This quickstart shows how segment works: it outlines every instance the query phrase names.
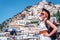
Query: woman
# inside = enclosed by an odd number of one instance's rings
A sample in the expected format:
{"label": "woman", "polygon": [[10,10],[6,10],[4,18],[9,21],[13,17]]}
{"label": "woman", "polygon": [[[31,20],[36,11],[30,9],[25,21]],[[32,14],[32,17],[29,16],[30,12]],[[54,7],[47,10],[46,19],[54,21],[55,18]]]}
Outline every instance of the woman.
{"label": "woman", "polygon": [[[39,32],[40,36],[40,40],[53,40],[49,37],[52,35],[57,31],[57,27],[51,22],[50,22],[49,18],[50,20],[50,12],[47,10],[43,8],[42,11],[42,12],[39,16],[39,18],[41,22],[38,27],[39,27],[40,31]],[[46,28],[45,21],[49,26],[50,27],[54,29],[49,33],[48,34],[48,29]]]}

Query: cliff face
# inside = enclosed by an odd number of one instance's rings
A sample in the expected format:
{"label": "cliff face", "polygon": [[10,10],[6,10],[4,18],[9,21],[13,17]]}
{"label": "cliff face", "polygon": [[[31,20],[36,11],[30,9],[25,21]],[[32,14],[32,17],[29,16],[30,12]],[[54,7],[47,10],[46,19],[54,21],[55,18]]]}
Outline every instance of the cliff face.
{"label": "cliff face", "polygon": [[29,20],[26,19],[28,16],[28,19],[30,18],[30,19],[34,18],[32,19],[36,20],[38,16],[41,12],[42,8],[44,8],[50,11],[51,15],[53,15],[53,14],[58,12],[59,8],[59,7],[54,6],[50,1],[49,3],[45,1],[41,1],[43,2],[39,2],[38,4],[26,7],[22,12],[15,15],[11,18],[10,18],[2,23],[4,24],[2,25],[6,26],[10,26],[8,27],[13,26],[17,26],[21,24],[24,24],[26,20],[27,21],[31,21]]}

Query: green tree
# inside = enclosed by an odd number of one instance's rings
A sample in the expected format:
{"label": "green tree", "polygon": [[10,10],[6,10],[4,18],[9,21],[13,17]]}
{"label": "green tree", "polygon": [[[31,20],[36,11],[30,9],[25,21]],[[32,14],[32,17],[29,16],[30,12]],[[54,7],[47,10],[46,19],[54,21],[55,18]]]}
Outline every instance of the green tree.
{"label": "green tree", "polygon": [[55,16],[56,17],[59,24],[60,26],[60,12],[58,11],[57,13],[52,16]]}

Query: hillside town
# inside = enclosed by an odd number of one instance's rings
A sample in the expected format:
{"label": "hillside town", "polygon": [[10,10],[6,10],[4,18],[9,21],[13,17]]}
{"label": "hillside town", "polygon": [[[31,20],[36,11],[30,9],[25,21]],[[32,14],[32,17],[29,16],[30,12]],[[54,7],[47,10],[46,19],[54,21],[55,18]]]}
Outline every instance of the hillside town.
{"label": "hillside town", "polygon": [[[39,40],[39,37],[36,36],[40,34],[38,34],[39,30],[38,26],[40,22],[38,18],[39,18],[38,15],[42,12],[42,8],[44,8],[48,10],[49,10],[51,18],[50,19],[51,22],[55,21],[58,26],[57,25],[58,28],[57,33],[58,31],[57,38],[58,39],[60,39],[60,20],[59,22],[60,19],[58,21],[57,14],[59,15],[58,17],[60,18],[60,15],[59,16],[60,13],[60,4],[54,4],[50,2],[45,1],[47,0],[42,0],[42,1],[34,5],[27,6],[22,12],[18,13],[11,18],[9,18],[3,22],[2,22],[1,26],[0,30],[1,28],[0,32],[1,30],[0,34],[0,38],[1,38],[0,40],[1,40],[1,39],[4,40],[11,40],[13,37],[13,40]],[[16,34],[12,34],[12,31],[16,32]]]}

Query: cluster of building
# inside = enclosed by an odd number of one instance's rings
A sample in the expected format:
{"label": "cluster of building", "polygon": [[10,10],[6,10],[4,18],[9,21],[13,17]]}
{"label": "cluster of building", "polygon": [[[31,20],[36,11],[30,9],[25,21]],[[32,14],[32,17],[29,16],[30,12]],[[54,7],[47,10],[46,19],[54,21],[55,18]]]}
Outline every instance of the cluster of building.
{"label": "cluster of building", "polygon": [[[8,28],[10,32],[12,28],[15,28],[19,31],[23,30],[25,33],[33,33],[31,32],[35,33],[38,32],[38,27],[37,29],[39,21],[38,16],[42,11],[42,8],[44,8],[50,11],[51,15],[51,20],[53,21],[54,19],[57,23],[56,17],[52,16],[55,14],[59,11],[60,13],[60,5],[56,4],[58,5],[55,5],[50,2],[49,3],[45,0],[43,0],[43,1],[38,3],[38,4],[26,7],[22,12],[17,14],[18,15],[15,15],[11,18],[10,18],[7,20],[3,22],[3,25],[6,27],[3,27],[3,31],[6,31],[4,30]],[[34,30],[34,31],[33,32],[33,30]],[[37,30],[37,31],[36,32],[36,30]]]}
{"label": "cluster of building", "polygon": [[[51,17],[59,11],[60,13],[60,5],[59,4],[55,5],[53,3],[49,2],[49,4],[46,0],[42,0],[44,1],[38,3],[38,4],[26,7],[22,12],[17,14],[18,15],[15,15],[11,18],[10,18],[7,20],[3,22],[4,26],[6,26],[6,28],[10,27],[14,27],[15,26],[19,28],[21,26],[27,23],[25,22],[27,21],[26,18],[28,17],[29,18],[33,18],[31,19],[36,18],[37,20],[38,15],[41,13],[42,9],[43,8],[44,8],[50,11],[51,15]],[[53,18],[55,18],[55,21],[57,21],[55,17],[52,18],[50,19],[53,20]],[[28,21],[29,21],[29,20],[28,19]]]}

